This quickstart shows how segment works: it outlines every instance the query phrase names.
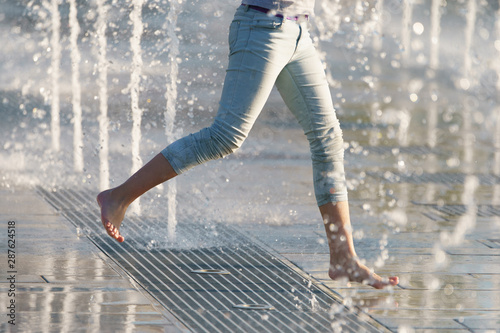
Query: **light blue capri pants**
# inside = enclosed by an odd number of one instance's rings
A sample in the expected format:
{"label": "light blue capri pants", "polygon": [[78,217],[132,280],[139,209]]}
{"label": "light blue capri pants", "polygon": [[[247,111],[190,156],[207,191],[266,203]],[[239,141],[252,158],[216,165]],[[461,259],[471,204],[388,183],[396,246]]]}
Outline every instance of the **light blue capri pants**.
{"label": "light blue capri pants", "polygon": [[322,64],[314,47],[307,28],[307,22],[273,16],[251,9],[246,6],[239,6],[230,27],[229,38],[229,62],[218,112],[211,126],[176,141],[164,149],[162,153],[169,162],[176,173],[180,174],[199,164],[226,156],[239,148],[247,136],[268,98],[275,84],[284,101],[300,123],[309,142],[313,167],[313,177],[316,199],[319,207],[329,202],[347,201],[347,195],[343,161],[344,155],[342,133],[334,110],[328,85]]}

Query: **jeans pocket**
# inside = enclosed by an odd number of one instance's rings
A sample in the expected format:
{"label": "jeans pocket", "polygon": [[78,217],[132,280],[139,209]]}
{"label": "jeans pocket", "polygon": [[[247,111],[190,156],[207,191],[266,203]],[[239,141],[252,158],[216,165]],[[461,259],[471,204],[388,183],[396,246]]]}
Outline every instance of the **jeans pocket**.
{"label": "jeans pocket", "polygon": [[240,23],[242,22],[238,21],[232,21],[232,22],[230,25],[228,37],[228,43],[230,52],[232,52],[237,41],[239,31]]}

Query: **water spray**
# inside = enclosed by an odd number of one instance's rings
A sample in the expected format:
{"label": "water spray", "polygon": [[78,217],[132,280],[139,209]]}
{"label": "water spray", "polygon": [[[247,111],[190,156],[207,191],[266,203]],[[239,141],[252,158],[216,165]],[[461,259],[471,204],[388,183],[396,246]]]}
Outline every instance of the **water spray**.
{"label": "water spray", "polygon": [[[167,83],[165,96],[166,100],[166,110],[164,114],[165,120],[165,134],[169,143],[173,142],[176,138],[176,133],[174,133],[174,127],[176,115],[177,91],[178,65],[177,60],[179,53],[179,47],[180,41],[176,34],[177,20],[182,4],[182,0],[175,0],[170,2],[170,8],[167,17],[167,35],[170,41],[168,56],[169,63],[167,73]],[[168,222],[168,236],[170,241],[174,241],[177,222],[176,215],[176,205],[177,187],[175,178],[167,181],[167,200],[168,214],[167,218]]]}
{"label": "water spray", "polygon": [[100,189],[103,190],[109,188],[109,132],[109,121],[107,112],[108,110],[107,71],[106,51],[107,45],[106,34],[107,22],[107,8],[105,4],[105,0],[96,0],[98,16],[96,24],[96,28],[98,47],[98,64],[99,74],[97,82],[99,89],[99,104],[100,114],[98,118],[99,122],[99,144],[100,176]]}
{"label": "water spray", "polygon": [[411,31],[410,27],[412,20],[413,4],[412,0],[404,0],[403,3],[404,7],[403,8],[403,15],[402,34],[401,38],[402,42],[402,50],[403,60],[405,64],[407,64],[410,56],[411,40]]}
{"label": "water spray", "polygon": [[[133,0],[133,9],[130,15],[131,22],[133,23],[133,31],[130,43],[133,54],[132,63],[132,70],[130,80],[130,86],[132,117],[133,122],[132,127],[132,167],[131,174],[135,173],[142,165],[142,160],[140,156],[141,129],[142,115],[142,110],[139,106],[139,96],[141,76],[141,70],[143,64],[141,50],[141,37],[143,32],[142,11],[143,0]],[[141,213],[139,198],[134,201],[130,207],[130,212],[140,215]]]}
{"label": "water spray", "polygon": [[71,59],[72,77],[72,96],[73,118],[73,154],[74,172],[82,172],[84,167],[83,150],[82,116],[81,96],[80,75],[80,67],[81,57],[78,45],[78,38],[80,31],[80,26],[77,17],[77,9],[76,0],[69,0],[70,6],[69,18],[70,30]]}
{"label": "water spray", "polygon": [[51,53],[52,51],[51,66],[52,92],[51,97],[51,121],[52,143],[52,147],[53,151],[58,152],[60,149],[60,138],[61,134],[60,123],[60,92],[59,79],[60,75],[61,53],[60,31],[61,25],[61,19],[59,11],[59,0],[52,0],[50,4],[51,22],[52,33],[51,40]]}

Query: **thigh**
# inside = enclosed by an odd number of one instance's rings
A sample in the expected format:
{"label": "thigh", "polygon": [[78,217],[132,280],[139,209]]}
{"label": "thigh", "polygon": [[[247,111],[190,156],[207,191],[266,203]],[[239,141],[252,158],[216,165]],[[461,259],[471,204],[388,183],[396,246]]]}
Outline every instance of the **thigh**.
{"label": "thigh", "polygon": [[236,15],[231,25],[229,35],[229,44],[230,48],[228,65],[219,107],[215,122],[224,126],[235,133],[245,134],[250,130],[265,104],[269,96],[279,74],[293,54],[295,47],[295,39],[290,27],[285,27],[282,18],[268,16],[262,13],[244,12],[240,9],[240,15]]}
{"label": "thigh", "polygon": [[277,78],[276,85],[285,103],[297,119],[304,131],[310,141],[334,132],[341,135],[340,127],[335,112],[328,84],[322,63],[308,35],[309,34],[305,34],[292,60],[286,65]]}

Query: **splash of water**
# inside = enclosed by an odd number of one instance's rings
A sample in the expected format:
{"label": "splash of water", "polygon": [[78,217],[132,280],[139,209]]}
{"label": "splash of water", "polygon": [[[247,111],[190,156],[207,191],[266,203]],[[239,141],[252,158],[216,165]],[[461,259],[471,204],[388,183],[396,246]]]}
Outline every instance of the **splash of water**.
{"label": "splash of water", "polygon": [[[142,165],[142,160],[140,156],[141,128],[142,114],[143,114],[142,110],[139,106],[139,94],[141,77],[141,70],[143,64],[141,50],[141,37],[143,32],[142,11],[143,0],[133,0],[133,9],[130,15],[130,18],[133,24],[133,32],[130,41],[131,48],[133,52],[132,65],[132,69],[130,81],[130,85],[132,116],[133,123],[132,126],[132,168],[131,173],[135,173]],[[139,198],[130,206],[130,212],[140,215],[141,211]]]}
{"label": "splash of water", "polygon": [[[438,140],[438,123],[439,115],[437,101],[438,103],[438,97],[437,93],[438,89],[438,86],[435,80],[432,80],[429,86],[428,92],[431,97],[431,101],[429,102],[427,114],[427,136],[426,143],[429,148],[433,149],[436,147]],[[438,168],[437,154],[430,154],[427,156],[426,171],[430,173],[435,173]],[[425,197],[426,201],[433,202],[435,198],[436,188],[436,184],[430,182],[426,188]]]}
{"label": "splash of water", "polygon": [[474,164],[474,149],[475,137],[472,130],[472,113],[469,106],[466,101],[463,112],[463,127],[462,129],[464,133],[463,137],[464,141],[464,145],[463,151],[464,149],[463,161],[464,171],[466,174],[470,174],[473,172]]}
{"label": "splash of water", "polygon": [[324,0],[319,2],[318,9],[315,16],[318,18],[315,23],[315,26],[319,33],[319,40],[331,40],[335,32],[338,31],[340,24],[340,15],[338,14],[341,8],[340,0]]}
{"label": "splash of water", "polygon": [[78,46],[78,38],[80,31],[80,26],[77,17],[77,9],[76,0],[69,0],[70,7],[69,18],[70,29],[71,29],[70,35],[71,57],[72,79],[72,97],[74,130],[73,137],[73,159],[75,172],[82,172],[84,167],[83,150],[82,116],[81,97],[80,74],[80,67],[81,55]]}
{"label": "splash of water", "polygon": [[99,102],[100,114],[98,118],[99,120],[99,145],[100,175],[100,189],[103,190],[109,188],[109,136],[108,132],[109,126],[108,112],[107,69],[106,53],[107,43],[106,37],[107,19],[107,8],[105,4],[105,0],[96,0],[98,16],[96,23],[96,28],[98,47],[98,62],[99,74],[97,82],[99,89]]}
{"label": "splash of water", "polygon": [[409,136],[408,134],[410,126],[411,118],[411,113],[406,109],[402,110],[398,113],[399,122],[398,133],[398,141],[401,146],[408,146],[409,142]]}
{"label": "splash of water", "polygon": [[313,312],[317,312],[321,310],[321,305],[320,307],[319,302],[313,293],[311,296],[310,302],[311,304],[311,311]]}
{"label": "splash of water", "polygon": [[451,234],[445,233],[441,234],[441,243],[447,246],[459,246],[465,239],[466,234],[470,231],[473,230],[476,224],[477,209],[477,205],[475,201],[475,192],[479,186],[479,182],[477,176],[468,175],[465,180],[464,189],[461,199],[466,208],[466,213],[459,219],[455,229]]}
{"label": "splash of water", "polygon": [[[326,59],[326,53],[322,52],[319,41],[330,41],[336,31],[338,31],[340,24],[340,15],[337,13],[341,10],[340,0],[324,0],[319,2],[318,11],[315,16],[318,18],[315,22],[315,26],[317,30],[319,38],[316,41],[315,45],[318,50],[318,53],[323,63]],[[329,67],[325,67],[325,73],[330,86],[336,87],[340,84],[334,79]]]}
{"label": "splash of water", "polygon": [[52,149],[56,152],[60,150],[60,137],[61,133],[60,124],[60,92],[59,79],[60,75],[61,53],[60,33],[61,23],[61,19],[59,11],[59,0],[52,0],[50,4],[51,22],[52,33],[51,40],[51,47],[52,51],[51,66],[52,91],[51,106],[51,121],[52,143]]}
{"label": "splash of water", "polygon": [[430,148],[434,148],[437,143],[437,135],[438,119],[437,100],[437,96],[436,92],[438,88],[437,83],[433,80],[429,86],[429,93],[431,96],[431,100],[432,100],[429,104],[427,115],[427,126],[428,124],[427,133],[427,144]]}
{"label": "splash of water", "polygon": [[[494,144],[495,150],[494,159],[493,174],[498,177],[500,176],[500,107],[495,108],[496,116],[496,127],[494,140]],[[500,185],[496,184],[494,188],[493,198],[492,200],[494,205],[500,205]],[[499,75],[500,78],[500,72]]]}

